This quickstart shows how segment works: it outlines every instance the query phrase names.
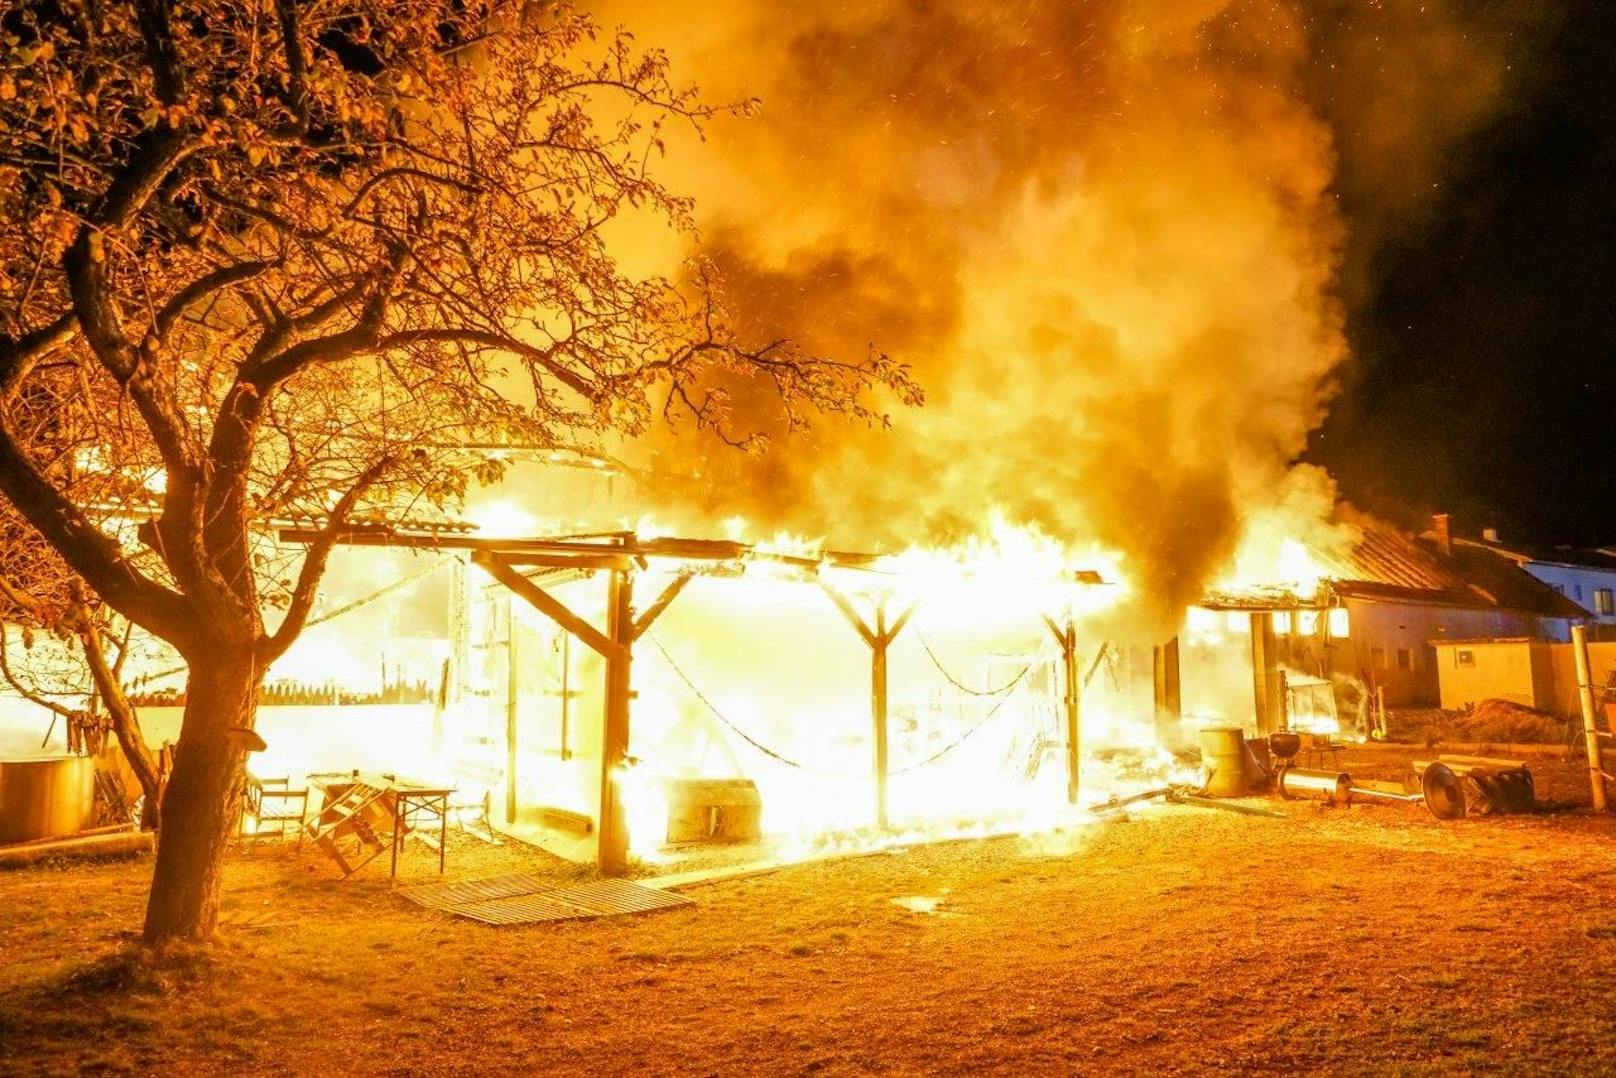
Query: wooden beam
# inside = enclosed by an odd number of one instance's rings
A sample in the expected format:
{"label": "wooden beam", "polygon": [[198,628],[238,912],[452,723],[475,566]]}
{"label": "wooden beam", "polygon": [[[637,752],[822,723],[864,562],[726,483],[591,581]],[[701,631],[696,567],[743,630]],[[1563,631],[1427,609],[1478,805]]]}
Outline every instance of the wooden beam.
{"label": "wooden beam", "polygon": [[622,645],[612,640],[588,622],[506,563],[500,555],[478,550],[472,556],[472,560],[514,593],[542,612],[608,660],[616,658],[623,650]]}
{"label": "wooden beam", "polygon": [[637,641],[674,600],[691,580],[693,574],[686,572],[675,577],[649,607],[634,620],[630,637],[631,641]]}
{"label": "wooden beam", "polygon": [[837,607],[870,647],[875,648],[878,644],[877,634],[867,625],[848,598],[823,580],[817,580],[818,585]]}
{"label": "wooden beam", "polygon": [[563,569],[592,570],[616,570],[632,568],[633,562],[627,556],[594,554],[580,555],[560,555],[551,553],[511,552],[497,555],[507,564],[514,566],[533,566]]}
{"label": "wooden beam", "polygon": [[898,636],[907,624],[918,607],[918,603],[911,603],[883,634],[888,645]]}

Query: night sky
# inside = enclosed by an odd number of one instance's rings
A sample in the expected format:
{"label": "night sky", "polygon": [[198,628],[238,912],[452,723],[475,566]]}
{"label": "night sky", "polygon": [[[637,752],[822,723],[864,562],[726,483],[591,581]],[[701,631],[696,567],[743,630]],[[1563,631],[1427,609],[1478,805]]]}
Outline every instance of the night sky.
{"label": "night sky", "polygon": [[1471,534],[1488,525],[1517,540],[1588,545],[1616,543],[1616,119],[1616,5],[1604,0],[1568,3],[1565,18],[1534,50],[1535,60],[1503,111],[1461,146],[1447,180],[1434,191],[1421,219],[1376,240],[1364,294],[1356,298],[1348,325],[1355,358],[1330,419],[1314,437],[1308,456],[1334,472],[1347,498],[1412,524],[1428,511],[1452,511],[1457,529]]}

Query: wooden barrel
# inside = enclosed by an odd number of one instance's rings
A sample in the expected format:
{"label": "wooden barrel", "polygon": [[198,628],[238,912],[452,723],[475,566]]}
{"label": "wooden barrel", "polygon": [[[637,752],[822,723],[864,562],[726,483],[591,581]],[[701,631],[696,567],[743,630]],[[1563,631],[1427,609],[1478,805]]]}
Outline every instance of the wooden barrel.
{"label": "wooden barrel", "polygon": [[0,846],[74,834],[90,825],[94,804],[94,758],[66,755],[0,760]]}

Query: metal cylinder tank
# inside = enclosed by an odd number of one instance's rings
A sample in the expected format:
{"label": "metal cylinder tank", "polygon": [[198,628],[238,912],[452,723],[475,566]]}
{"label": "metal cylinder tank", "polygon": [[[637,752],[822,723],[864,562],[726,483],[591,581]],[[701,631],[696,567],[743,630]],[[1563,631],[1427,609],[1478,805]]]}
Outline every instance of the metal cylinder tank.
{"label": "metal cylinder tank", "polygon": [[1346,773],[1291,768],[1280,773],[1280,791],[1283,796],[1290,799],[1306,797],[1319,798],[1334,804],[1346,804],[1350,799],[1352,792],[1351,776]]}
{"label": "metal cylinder tank", "polygon": [[1199,734],[1206,794],[1217,797],[1236,797],[1245,796],[1251,791],[1247,781],[1244,730],[1239,727],[1208,727],[1200,730]]}
{"label": "metal cylinder tank", "polygon": [[95,761],[91,757],[65,755],[0,759],[0,846],[43,839],[72,835],[90,826],[93,814]]}

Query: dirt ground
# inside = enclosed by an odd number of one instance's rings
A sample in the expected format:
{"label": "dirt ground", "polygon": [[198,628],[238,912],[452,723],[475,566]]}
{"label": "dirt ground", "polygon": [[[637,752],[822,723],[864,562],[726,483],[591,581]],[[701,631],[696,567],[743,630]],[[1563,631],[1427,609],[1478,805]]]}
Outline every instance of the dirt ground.
{"label": "dirt ground", "polygon": [[[1419,809],[1251,800],[1284,812],[1282,820],[1184,807],[1152,806],[1056,836],[953,843],[796,868],[690,891],[696,906],[633,918],[497,929],[421,910],[388,893],[384,871],[340,884],[310,849],[267,848],[233,859],[226,878],[224,939],[213,950],[132,959],[149,861],[0,873],[0,1072],[22,1074],[104,1071],[160,1074],[787,1073],[1449,1072],[1479,1070],[1611,1073],[1616,1066],[1616,823],[1573,805],[1587,790],[1575,762],[1533,761],[1550,812],[1441,824]],[[463,841],[451,850],[451,875],[462,879],[543,865],[561,881],[575,871],[531,852]],[[1409,759],[1384,750],[1342,763],[1363,774],[1395,775]],[[429,853],[407,859],[409,876],[431,878]]]}

